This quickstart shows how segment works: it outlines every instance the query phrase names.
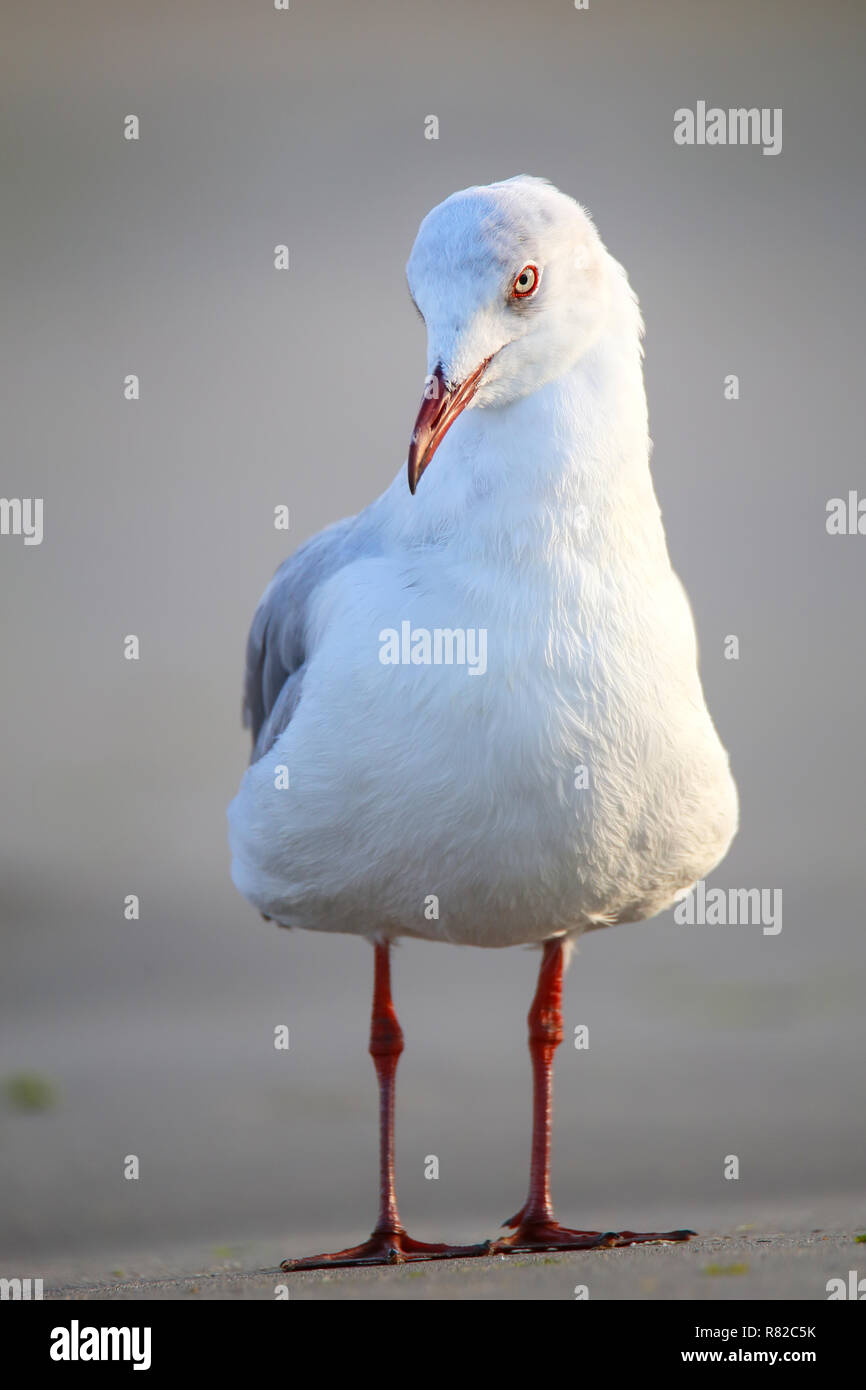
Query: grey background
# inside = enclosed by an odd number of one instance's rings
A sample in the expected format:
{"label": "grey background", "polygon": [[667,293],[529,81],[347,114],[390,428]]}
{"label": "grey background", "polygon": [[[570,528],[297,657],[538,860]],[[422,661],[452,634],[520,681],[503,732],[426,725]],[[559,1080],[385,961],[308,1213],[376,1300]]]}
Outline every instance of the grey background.
{"label": "grey background", "polygon": [[[362,940],[277,932],[236,896],[228,878],[224,813],[247,759],[237,711],[243,640],[258,593],[290,547],[374,497],[402,464],[424,379],[423,332],[408,302],[402,270],[421,216],[455,188],[527,172],[546,176],[587,205],[643,301],[655,480],[675,561],[695,605],[706,691],[742,791],[742,831],[714,884],[784,890],[784,931],[774,939],[753,928],[677,928],[669,917],[588,937],[567,978],[566,1025],[589,1024],[590,1052],[563,1047],[558,1061],[555,1190],[562,1219],[578,1224],[736,1226],[782,1203],[807,1214],[820,1199],[862,1223],[864,937],[863,538],[826,535],[825,502],[864,484],[862,439],[863,11],[856,3],[602,3],[580,14],[568,3],[301,3],[278,15],[265,3],[40,4],[6,0],[3,50],[4,323],[2,495],[45,497],[43,546],[2,538],[2,1078],[33,1071],[55,1084],[55,1104],[26,1114],[0,1094],[0,1252],[20,1258],[256,1238],[274,1261],[324,1238],[346,1243],[370,1229],[376,1192],[374,1083],[366,1046],[372,955]],[[538,956],[409,943],[397,952],[394,988],[408,1043],[399,1075],[398,1164],[403,1218],[419,1236],[480,1239],[521,1203],[528,1159],[529,1075],[523,1034]],[[784,108],[783,153],[674,146],[673,110],[696,102]],[[272,529],[275,504],[291,506],[291,537]],[[125,373],[141,375],[142,400],[123,401]],[[123,896],[141,894],[141,922],[124,921]],[[272,269],[275,243],[291,246],[291,272]],[[121,138],[127,112],[141,116],[140,143]],[[139,634],[141,662],[123,661],[122,638]],[[123,1181],[123,1156],[140,1155],[141,1181]],[[290,1025],[291,1052],[273,1051],[275,1024]],[[722,1180],[727,1153],[741,1157],[740,1182]],[[740,375],[741,400],[723,400],[726,373]],[[740,661],[722,659],[726,634],[740,636]],[[442,1178],[424,1181],[424,1156],[436,1153]],[[424,140],[425,115],[439,115],[439,142]]]}

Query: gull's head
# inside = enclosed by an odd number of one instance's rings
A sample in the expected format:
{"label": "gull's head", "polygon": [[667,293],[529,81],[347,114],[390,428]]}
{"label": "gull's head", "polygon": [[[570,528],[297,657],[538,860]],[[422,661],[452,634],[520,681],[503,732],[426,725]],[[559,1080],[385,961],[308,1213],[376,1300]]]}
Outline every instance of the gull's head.
{"label": "gull's head", "polygon": [[572,199],[542,179],[522,176],[457,192],[431,211],[422,223],[406,269],[410,293],[428,328],[428,380],[409,451],[409,485],[412,492],[444,435],[464,408],[502,406],[528,395],[568,371],[598,340],[608,314],[611,261],[587,213]]}

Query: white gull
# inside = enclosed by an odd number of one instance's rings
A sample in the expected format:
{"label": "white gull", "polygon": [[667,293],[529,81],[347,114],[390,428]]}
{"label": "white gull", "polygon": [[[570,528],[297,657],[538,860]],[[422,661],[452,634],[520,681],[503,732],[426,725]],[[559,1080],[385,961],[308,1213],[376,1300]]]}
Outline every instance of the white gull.
{"label": "white gull", "polygon": [[[584,931],[654,916],[720,862],[737,828],[737,794],[700,685],[693,620],[685,593],[670,563],[651,478],[639,308],[623,269],[606,250],[584,209],[543,180],[522,176],[454,194],[424,219],[408,264],[409,290],[428,327],[427,385],[409,454],[409,487],[404,473],[366,510],[319,533],[283,565],[261,599],[250,633],[245,706],[254,739],[253,759],[229,812],[234,883],[263,914],[283,925],[364,935],[377,950],[372,1050],[382,1091],[382,1202],[377,1230],[365,1245],[290,1266],[430,1258],[513,1249],[585,1248],[642,1239],[683,1238],[687,1234],[567,1231],[555,1222],[548,1189],[551,1063],[561,1033],[560,980],[568,946]],[[393,1190],[393,1086],[402,1039],[390,999],[389,947],[401,935],[489,948],[544,943],[541,977],[529,1020],[535,1099],[530,1195],[507,1240],[475,1247],[421,1246],[402,1231]]]}

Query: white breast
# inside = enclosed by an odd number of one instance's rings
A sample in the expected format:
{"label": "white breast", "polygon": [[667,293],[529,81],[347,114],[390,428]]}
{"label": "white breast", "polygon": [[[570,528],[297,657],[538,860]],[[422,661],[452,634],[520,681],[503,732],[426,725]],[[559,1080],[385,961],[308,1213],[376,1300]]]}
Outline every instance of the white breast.
{"label": "white breast", "polygon": [[[486,946],[504,946],[656,913],[722,858],[736,827],[736,791],[698,681],[693,627],[687,601],[670,567],[644,453],[616,438],[586,440],[585,389],[562,382],[505,412],[466,412],[425,477],[426,505],[414,510],[401,477],[380,502],[392,542],[383,556],[355,561],[322,586],[311,616],[316,645],[292,721],[269,755],[249,769],[230,811],[234,882],[266,915],[290,925],[363,934],[385,931]],[[407,622],[412,630],[485,629],[487,670],[473,677],[466,666],[382,665],[380,633]],[[546,441],[537,423],[555,414],[557,438]],[[280,766],[288,769],[288,788],[278,787]],[[527,467],[527,439],[538,453]]]}

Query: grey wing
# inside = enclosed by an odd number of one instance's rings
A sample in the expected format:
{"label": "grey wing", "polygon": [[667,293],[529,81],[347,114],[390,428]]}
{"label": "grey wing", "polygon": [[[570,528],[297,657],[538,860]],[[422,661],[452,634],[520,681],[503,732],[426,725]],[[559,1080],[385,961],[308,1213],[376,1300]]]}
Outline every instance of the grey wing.
{"label": "grey wing", "polygon": [[312,538],[283,563],[268,586],[254,615],[247,643],[242,722],[252,731],[253,746],[251,762],[260,759],[271,747],[289,723],[300,698],[307,655],[307,623],[311,596],[321,584],[363,552],[372,553],[370,526],[360,524],[366,512],[333,525]]}

